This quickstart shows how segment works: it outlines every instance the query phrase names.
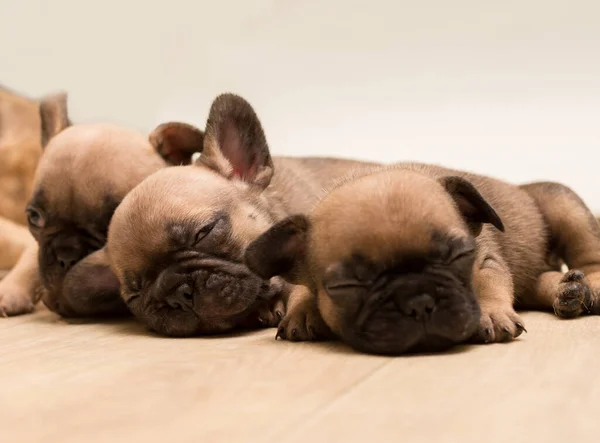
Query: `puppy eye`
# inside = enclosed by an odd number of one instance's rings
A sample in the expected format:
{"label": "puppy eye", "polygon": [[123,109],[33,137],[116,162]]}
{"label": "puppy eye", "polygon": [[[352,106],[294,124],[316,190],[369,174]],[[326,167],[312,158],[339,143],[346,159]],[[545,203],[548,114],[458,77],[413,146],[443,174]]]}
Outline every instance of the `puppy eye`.
{"label": "puppy eye", "polygon": [[327,289],[344,289],[360,287],[364,287],[365,285],[359,281],[349,280],[350,281],[336,282],[327,284]]}
{"label": "puppy eye", "polygon": [[451,256],[447,262],[449,264],[461,260],[465,258],[472,257],[475,251],[474,249],[468,249],[466,250],[458,251]]}
{"label": "puppy eye", "polygon": [[366,285],[358,281],[352,280],[347,281],[333,282],[325,285],[325,289],[330,293],[342,293],[348,291],[364,289]]}
{"label": "puppy eye", "polygon": [[195,237],[195,242],[196,244],[203,240],[213,229],[216,225],[218,223],[219,219],[217,219],[199,229]]}
{"label": "puppy eye", "polygon": [[38,228],[43,228],[45,224],[45,221],[40,213],[36,209],[32,208],[27,208],[26,212],[28,223],[31,227]]}

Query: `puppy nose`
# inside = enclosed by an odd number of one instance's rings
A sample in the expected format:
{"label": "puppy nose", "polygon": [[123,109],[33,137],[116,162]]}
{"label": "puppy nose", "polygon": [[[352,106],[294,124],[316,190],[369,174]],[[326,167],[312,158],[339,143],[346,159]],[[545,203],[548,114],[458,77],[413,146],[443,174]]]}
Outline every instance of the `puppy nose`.
{"label": "puppy nose", "polygon": [[186,283],[180,286],[179,286],[176,292],[177,297],[181,299],[189,300],[193,298],[193,290],[191,286]]}
{"label": "puppy nose", "polygon": [[429,317],[433,311],[435,307],[435,300],[428,294],[420,294],[410,298],[402,303],[401,310],[405,315],[415,318],[417,320],[421,320],[425,319]]}
{"label": "puppy nose", "polygon": [[55,251],[56,258],[60,266],[64,271],[68,270],[81,258],[81,254],[79,250],[74,248],[60,248]]}
{"label": "puppy nose", "polygon": [[184,283],[177,288],[174,293],[175,297],[169,298],[167,299],[167,303],[171,308],[176,309],[185,309],[185,308],[193,298],[194,294],[192,287],[188,284]]}

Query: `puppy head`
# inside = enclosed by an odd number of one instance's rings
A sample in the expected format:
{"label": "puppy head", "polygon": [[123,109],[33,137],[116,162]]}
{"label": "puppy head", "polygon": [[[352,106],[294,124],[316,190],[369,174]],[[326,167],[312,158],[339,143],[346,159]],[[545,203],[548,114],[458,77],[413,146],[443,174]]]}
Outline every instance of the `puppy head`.
{"label": "puppy head", "polygon": [[273,295],[272,286],[249,271],[243,263],[243,252],[248,243],[274,223],[263,195],[273,173],[273,166],[265,136],[260,123],[252,108],[243,98],[226,93],[215,99],[210,111],[205,134],[190,126],[176,123],[161,125],[152,137],[159,151],[186,164],[192,152],[202,152],[195,165],[167,168],[147,178],[126,197],[115,213],[109,230],[108,250],[112,266],[121,282],[122,296],[129,308],[139,319],[156,332],[172,336],[185,336],[223,332],[239,326],[255,313],[254,308],[262,299]]}
{"label": "puppy head", "polygon": [[[107,285],[116,282],[114,278],[106,277],[108,271],[103,268],[98,276],[92,275],[97,266],[86,267],[86,274],[74,269],[78,262],[105,245],[109,222],[115,209],[127,193],[144,178],[165,165],[161,158],[155,154],[147,138],[134,132],[110,124],[70,125],[64,96],[53,96],[42,101],[40,108],[42,142],[44,151],[35,175],[33,195],[27,207],[28,224],[39,245],[39,265],[41,279],[46,289],[43,300],[50,309],[64,316],[91,314],[95,311],[106,312],[109,306],[102,302],[107,296]],[[100,295],[97,306],[86,302],[94,300],[94,284],[98,282]],[[118,285],[112,285],[114,299],[119,299]],[[80,282],[85,274],[91,276],[87,283]],[[75,273],[71,278],[65,278],[73,269]],[[73,286],[64,286],[73,281]]]}
{"label": "puppy head", "polygon": [[247,248],[245,259],[248,267],[264,279],[279,275],[292,283],[306,285],[317,294],[320,312],[331,330],[356,349],[370,353],[395,354],[413,351],[441,350],[467,339],[475,332],[479,319],[479,308],[473,292],[471,280],[475,255],[475,237],[481,229],[481,223],[491,223],[503,230],[500,219],[472,185],[461,178],[451,177],[435,180],[414,172],[398,170],[384,170],[341,185],[321,201],[309,218],[302,215],[292,216],[273,226]]}

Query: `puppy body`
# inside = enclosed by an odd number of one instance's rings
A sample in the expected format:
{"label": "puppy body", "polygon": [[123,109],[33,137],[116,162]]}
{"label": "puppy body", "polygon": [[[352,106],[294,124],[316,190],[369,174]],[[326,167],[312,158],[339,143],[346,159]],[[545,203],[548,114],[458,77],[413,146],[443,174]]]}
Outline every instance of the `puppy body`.
{"label": "puppy body", "polygon": [[[97,262],[94,253],[104,248],[109,223],[115,209],[128,192],[145,177],[165,166],[164,162],[153,150],[146,136],[109,123],[67,126],[51,139],[38,167],[33,195],[28,207],[31,231],[39,245],[39,262],[41,279],[47,291],[42,299],[48,308],[64,316],[98,315],[126,311],[118,296],[119,291],[118,284],[110,273],[105,274],[107,280],[98,281],[100,297],[87,282],[67,277],[73,273],[86,280],[86,273],[77,271],[82,267],[87,267],[87,260],[92,260],[94,269]],[[97,277],[88,272],[90,281]],[[106,288],[112,284],[112,291]]]}
{"label": "puppy body", "polygon": [[[45,148],[34,177],[32,196],[26,209],[29,228],[36,241],[33,253],[25,254],[3,283],[9,284],[13,300],[11,306],[20,306],[24,308],[7,310],[6,314],[13,315],[29,312],[41,293],[42,300],[49,309],[63,316],[91,316],[128,313],[120,298],[118,282],[110,270],[104,251],[109,221],[116,207],[130,189],[147,176],[166,165],[165,161],[155,152],[148,139],[139,133],[112,124],[93,124],[71,125],[67,114],[66,95],[46,97],[40,104],[41,145]],[[41,281],[41,289],[30,282]],[[37,252],[37,263],[30,258]],[[36,274],[35,280],[29,277]]]}
{"label": "puppy body", "polygon": [[[35,242],[25,225],[26,223],[25,207],[32,193],[34,173],[42,153],[40,138],[41,127],[39,114],[40,102],[4,88],[0,86],[0,252],[0,270],[7,270],[13,268],[27,247],[32,246]],[[32,311],[32,302],[29,296],[29,284],[20,284],[20,280],[29,281],[27,272],[20,278],[13,276],[0,281],[0,315],[14,315]],[[22,269],[25,265],[21,264],[18,269]]]}
{"label": "puppy body", "polygon": [[[303,284],[310,290],[296,311],[289,310],[277,335],[291,339],[309,339],[326,335],[322,320],[330,330],[358,349],[370,352],[395,354],[415,350],[440,349],[473,337],[486,342],[507,340],[518,336],[525,327],[513,308],[515,300],[524,306],[555,309],[560,316],[580,315],[593,304],[600,252],[599,228],[596,221],[580,199],[567,188],[558,184],[532,184],[519,187],[492,178],[430,165],[407,163],[361,171],[343,179],[317,204],[309,218],[293,216],[277,224],[248,247],[245,260],[250,268],[264,278],[280,275],[292,283]],[[559,270],[562,260],[571,268],[581,268],[563,275]]]}
{"label": "puppy body", "polygon": [[42,149],[40,141],[40,129],[39,102],[8,90],[0,86],[0,216],[22,225],[26,225],[25,207],[33,188],[33,178],[35,169],[42,154]]}
{"label": "puppy body", "polygon": [[147,178],[126,197],[115,213],[109,229],[108,250],[112,265],[121,283],[123,297],[131,311],[154,331],[171,336],[185,336],[223,332],[238,327],[277,324],[284,311],[281,302],[289,289],[280,279],[262,280],[249,271],[243,263],[243,254],[246,246],[274,223],[292,213],[308,211],[315,204],[323,188],[362,163],[348,160],[321,158],[271,158],[262,126],[252,108],[243,98],[230,94],[218,96],[211,107],[205,133],[188,125],[171,123],[159,126],[151,137],[158,152],[186,163],[191,162],[191,153],[202,151],[196,164],[162,170]]}

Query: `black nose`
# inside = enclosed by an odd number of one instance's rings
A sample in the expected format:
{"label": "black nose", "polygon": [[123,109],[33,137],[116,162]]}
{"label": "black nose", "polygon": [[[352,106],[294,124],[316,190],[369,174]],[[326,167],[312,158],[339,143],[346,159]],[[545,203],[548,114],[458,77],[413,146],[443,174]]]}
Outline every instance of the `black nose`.
{"label": "black nose", "polygon": [[167,299],[167,303],[171,308],[184,310],[187,306],[191,306],[191,300],[193,299],[194,293],[193,288],[189,284],[185,283],[177,288],[174,293],[175,297],[170,297]]}
{"label": "black nose", "polygon": [[428,318],[434,310],[435,306],[435,300],[428,294],[420,294],[405,300],[401,300],[399,308],[406,315],[414,318],[417,320],[424,320]]}
{"label": "black nose", "polygon": [[79,249],[75,248],[56,248],[55,253],[56,259],[60,266],[65,271],[69,269],[81,259],[83,255]]}

